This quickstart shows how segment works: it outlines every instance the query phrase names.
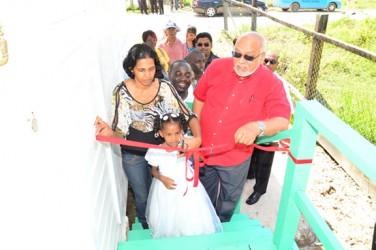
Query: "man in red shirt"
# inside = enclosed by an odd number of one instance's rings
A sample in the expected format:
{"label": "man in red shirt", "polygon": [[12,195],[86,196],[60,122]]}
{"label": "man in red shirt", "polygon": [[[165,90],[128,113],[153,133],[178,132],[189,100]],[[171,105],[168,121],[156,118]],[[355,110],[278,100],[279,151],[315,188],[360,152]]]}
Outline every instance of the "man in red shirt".
{"label": "man in red shirt", "polygon": [[237,40],[232,58],[221,58],[213,60],[198,83],[194,92],[195,97],[193,111],[199,117],[202,131],[202,147],[209,147],[223,144],[228,150],[217,151],[205,158],[206,166],[201,169],[200,180],[205,187],[222,222],[229,221],[233,214],[236,204],[240,197],[247,175],[251,157],[251,153],[245,149],[252,144],[258,136],[263,135],[270,136],[288,128],[290,116],[290,108],[282,82],[266,67],[262,64],[261,60],[265,45],[265,40],[261,35],[255,32],[250,32],[240,36]]}

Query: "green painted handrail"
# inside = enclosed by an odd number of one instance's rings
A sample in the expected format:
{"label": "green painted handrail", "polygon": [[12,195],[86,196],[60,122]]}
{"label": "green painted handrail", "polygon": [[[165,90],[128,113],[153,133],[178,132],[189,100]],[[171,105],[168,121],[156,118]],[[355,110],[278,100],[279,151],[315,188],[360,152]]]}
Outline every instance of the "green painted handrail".
{"label": "green painted handrail", "polygon": [[[297,104],[293,128],[290,132],[290,153],[297,159],[312,159],[319,134],[324,137],[333,145],[367,176],[371,181],[375,182],[376,178],[376,147],[364,138],[332,113],[316,101],[304,101]],[[312,228],[326,249],[343,249],[342,246],[306,195],[305,192],[308,180],[311,164],[296,164],[290,156],[288,159],[285,177],[275,230],[273,239],[277,248],[282,250],[287,249],[292,249],[300,215],[302,212]]]}
{"label": "green painted handrail", "polygon": [[290,138],[290,136],[292,129],[288,129],[288,130],[283,131],[273,136],[262,136],[257,138],[255,143],[257,144],[261,144],[271,142],[280,140]]}
{"label": "green painted handrail", "polygon": [[[319,213],[306,194],[306,190],[311,164],[294,161],[289,155],[274,234],[273,241],[266,242],[267,238],[258,239],[255,233],[262,233],[263,228],[259,228],[251,233],[247,231],[227,232],[221,234],[207,235],[201,235],[190,237],[180,237],[141,242],[142,241],[133,241],[131,246],[124,242],[119,244],[118,249],[142,249],[138,246],[148,246],[154,249],[175,249],[177,245],[181,249],[190,249],[194,241],[196,249],[223,249],[227,247],[240,247],[258,249],[298,249],[294,240],[296,233],[300,216],[302,213],[325,248],[335,250],[344,248]],[[290,144],[289,153],[296,159],[312,159],[314,155],[318,134],[323,136],[343,154],[371,180],[375,183],[376,177],[376,147],[370,143],[327,109],[316,101],[299,102],[296,108],[293,128],[279,133],[271,137],[265,136],[256,139],[256,145],[290,138]],[[240,213],[240,202],[236,208],[236,213]],[[249,237],[255,237],[252,244],[248,241]],[[269,244],[268,248],[262,243]]]}

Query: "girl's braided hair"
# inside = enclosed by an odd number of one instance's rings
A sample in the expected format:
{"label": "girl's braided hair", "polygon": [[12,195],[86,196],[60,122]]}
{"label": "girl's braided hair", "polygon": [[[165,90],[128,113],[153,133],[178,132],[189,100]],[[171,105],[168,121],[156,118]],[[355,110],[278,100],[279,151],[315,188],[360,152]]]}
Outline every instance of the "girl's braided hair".
{"label": "girl's braided hair", "polygon": [[154,131],[156,134],[160,131],[158,130],[162,130],[164,124],[174,122],[179,124],[182,129],[184,133],[187,133],[188,127],[188,123],[183,113],[177,113],[179,114],[173,113],[168,113],[161,116],[157,116],[155,120],[154,121]]}

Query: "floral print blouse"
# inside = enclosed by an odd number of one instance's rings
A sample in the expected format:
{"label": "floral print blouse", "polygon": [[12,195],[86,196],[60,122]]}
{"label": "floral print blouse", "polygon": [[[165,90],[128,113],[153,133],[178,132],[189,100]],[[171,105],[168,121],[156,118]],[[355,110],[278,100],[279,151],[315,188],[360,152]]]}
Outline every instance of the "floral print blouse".
{"label": "floral print blouse", "polygon": [[123,82],[119,83],[113,92],[112,107],[112,112],[113,128],[116,132],[121,133],[125,138],[129,133],[130,127],[139,131],[146,133],[150,132],[154,133],[153,129],[155,117],[163,115],[167,113],[177,113],[182,112],[182,107],[190,113],[184,112],[187,120],[193,114],[184,103],[172,85],[164,80],[159,80],[159,89],[153,100],[148,103],[141,103],[134,99]]}

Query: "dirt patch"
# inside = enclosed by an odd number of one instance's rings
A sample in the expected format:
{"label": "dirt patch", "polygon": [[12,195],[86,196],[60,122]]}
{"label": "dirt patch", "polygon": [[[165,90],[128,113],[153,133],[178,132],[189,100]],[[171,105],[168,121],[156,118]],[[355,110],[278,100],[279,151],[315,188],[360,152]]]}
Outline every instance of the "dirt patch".
{"label": "dirt patch", "polygon": [[372,200],[336,162],[332,160],[329,156],[321,147],[317,147],[315,153],[307,188],[307,193],[321,215],[337,237],[345,249],[372,249],[372,241],[374,229],[376,221],[376,201]]}

